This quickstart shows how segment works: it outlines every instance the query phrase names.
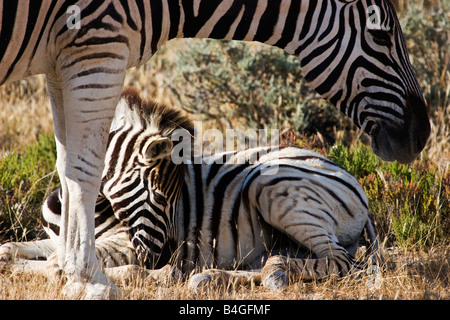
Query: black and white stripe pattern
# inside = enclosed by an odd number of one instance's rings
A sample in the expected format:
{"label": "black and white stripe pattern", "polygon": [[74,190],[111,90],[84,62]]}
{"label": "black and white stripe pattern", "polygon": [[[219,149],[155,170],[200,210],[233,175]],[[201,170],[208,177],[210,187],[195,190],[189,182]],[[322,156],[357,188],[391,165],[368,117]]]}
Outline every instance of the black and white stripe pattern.
{"label": "black and white stripe pattern", "polygon": [[[352,257],[345,248],[356,246],[360,235],[366,223],[369,223],[367,199],[356,179],[324,157],[309,150],[294,148],[275,150],[268,148],[257,148],[234,154],[229,164],[189,165],[187,171],[178,217],[179,243],[181,247],[178,251],[183,270],[188,270],[197,265],[230,269],[245,267],[260,268],[269,254],[283,253],[294,257],[302,255],[304,248],[312,251],[316,257],[340,257],[343,264],[340,268],[346,272],[351,269]],[[231,164],[256,155],[261,155],[256,163]],[[270,167],[276,168],[276,174],[268,175],[261,174]]]}
{"label": "black and white stripe pattern", "polygon": [[[142,101],[137,92],[132,89],[126,89],[118,105],[109,138],[101,187],[95,210],[95,231],[97,254],[102,261],[110,261],[105,266],[113,266],[138,263],[147,266],[153,265],[148,257],[159,257],[173,227],[174,214],[181,193],[184,165],[175,165],[168,156],[175,144],[169,139],[175,130],[184,130],[193,136],[192,122],[176,109],[158,105],[152,102]],[[43,223],[47,232],[53,240],[59,236],[61,196],[59,188],[49,196],[44,204]],[[132,253],[127,252],[130,246],[134,249]],[[123,238],[117,234],[122,235],[123,231],[127,234]],[[112,245],[116,248],[113,250],[107,249]]]}
{"label": "black and white stripe pattern", "polygon": [[[338,107],[359,126],[373,136],[381,130],[391,138],[390,130],[396,130],[404,136],[412,135],[417,146],[409,148],[416,153],[420,151],[428,132],[425,108],[420,89],[410,65],[399,23],[390,1],[380,0],[352,1],[336,0],[318,1],[284,0],[270,1],[266,0],[250,1],[241,0],[213,1],[198,0],[117,1],[74,1],[30,1],[20,7],[16,1],[2,1],[0,9],[2,13],[0,55],[0,83],[22,78],[30,74],[52,73],[55,61],[49,61],[48,56],[57,59],[64,55],[64,61],[60,62],[61,72],[68,72],[71,79],[80,78],[80,83],[71,90],[108,89],[121,83],[84,83],[83,78],[87,77],[121,73],[123,69],[114,67],[120,60],[128,67],[146,62],[167,40],[179,37],[212,38],[258,41],[279,47],[300,58],[305,76],[315,90]],[[76,4],[80,9],[80,30],[68,30],[68,7]],[[108,95],[108,90],[101,90],[105,93],[95,98],[81,94],[79,101],[104,100],[115,99],[116,95]],[[114,46],[124,44],[129,54],[123,55],[114,50]],[[377,19],[377,30],[368,25],[369,19]],[[104,59],[112,62],[108,68],[98,66]],[[371,9],[375,5],[380,15],[374,18]],[[91,53],[82,47],[93,48]],[[73,75],[71,69],[77,70]]]}
{"label": "black and white stripe pattern", "polygon": [[[105,277],[99,272],[94,247],[94,210],[96,197],[100,186],[109,129],[122,88],[126,69],[144,63],[169,39],[184,37],[231,39],[262,42],[279,47],[299,57],[306,78],[314,89],[338,107],[371,136],[374,151],[384,159],[408,162],[415,159],[426,143],[430,130],[425,105],[407,55],[399,24],[392,6],[388,0],[156,0],[147,1],[31,0],[21,1],[0,0],[0,84],[37,74],[46,74],[53,110],[58,156],[57,166],[62,188],[62,203],[61,240],[58,245],[58,264],[63,266],[71,283],[93,282],[97,285],[87,287],[87,297],[102,297],[107,290]],[[380,15],[378,31],[367,26],[369,6],[379,7]],[[86,286],[74,285],[73,294],[78,295],[77,288]]]}
{"label": "black and white stripe pattern", "polygon": [[[373,228],[373,223],[369,217],[367,198],[358,181],[344,170],[323,156],[309,150],[292,147],[283,149],[264,147],[237,152],[221,153],[198,160],[194,158],[187,164],[173,165],[170,153],[172,145],[167,146],[170,150],[158,147],[146,160],[141,156],[147,153],[141,148],[158,141],[167,143],[166,138],[177,128],[192,133],[191,123],[176,110],[141,101],[134,92],[128,90],[120,101],[111,132],[101,192],[96,209],[96,245],[98,258],[108,267],[139,263],[149,268],[161,266],[170,259],[184,272],[200,267],[231,269],[261,268],[270,255],[281,254],[293,257],[301,257],[310,251],[316,259],[325,258],[336,261],[339,272],[344,275],[351,269],[359,239],[365,227]],[[54,242],[58,238],[57,225],[60,209],[58,190],[48,198],[44,207],[44,224]],[[163,256],[164,248],[170,251],[170,256]],[[310,268],[321,268],[320,263]],[[372,245],[377,241],[372,237]]]}

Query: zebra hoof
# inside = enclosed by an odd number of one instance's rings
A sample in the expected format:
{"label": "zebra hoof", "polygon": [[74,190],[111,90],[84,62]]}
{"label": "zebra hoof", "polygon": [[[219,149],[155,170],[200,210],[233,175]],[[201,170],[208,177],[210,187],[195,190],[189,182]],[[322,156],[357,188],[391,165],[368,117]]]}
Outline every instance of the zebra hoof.
{"label": "zebra hoof", "polygon": [[276,271],[275,272],[266,277],[262,282],[263,285],[267,288],[271,290],[272,292],[277,293],[281,292],[288,283],[288,277],[285,271]]}
{"label": "zebra hoof", "polygon": [[5,259],[4,261],[0,256],[0,273],[4,272],[8,270],[9,270],[9,266],[10,262]]}
{"label": "zebra hoof", "polygon": [[0,263],[7,263],[14,259],[13,258],[14,255],[13,250],[9,244],[5,244],[1,246],[0,247]]}
{"label": "zebra hoof", "polygon": [[111,283],[105,286],[105,285],[98,283],[94,284],[87,284],[85,290],[85,294],[83,298],[85,300],[109,300],[120,299],[122,295],[121,290],[115,285]]}
{"label": "zebra hoof", "polygon": [[8,270],[13,259],[13,257],[11,247],[10,249],[8,245],[4,245],[0,246],[0,273],[5,271]]}
{"label": "zebra hoof", "polygon": [[212,279],[211,275],[207,274],[199,273],[194,275],[190,278],[188,286],[189,286],[189,289],[195,293],[198,293],[207,287],[208,287],[212,280]]}
{"label": "zebra hoof", "polygon": [[121,291],[118,287],[111,283],[109,285],[105,285],[100,283],[91,283],[77,282],[69,280],[64,287],[62,292],[64,296],[70,299],[96,300],[115,299],[121,298]]}

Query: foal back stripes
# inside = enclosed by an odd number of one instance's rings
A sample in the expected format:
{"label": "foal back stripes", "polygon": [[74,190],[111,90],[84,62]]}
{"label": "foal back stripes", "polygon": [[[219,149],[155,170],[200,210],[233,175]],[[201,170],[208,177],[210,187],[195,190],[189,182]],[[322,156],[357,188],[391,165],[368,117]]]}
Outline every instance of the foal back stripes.
{"label": "foal back stripes", "polygon": [[[108,267],[137,263],[149,268],[160,267],[170,260],[182,270],[188,272],[197,267],[217,267],[225,269],[261,268],[270,255],[280,254],[296,258],[303,258],[309,255],[317,259],[327,258],[336,262],[338,271],[345,275],[353,265],[355,252],[364,228],[373,228],[373,223],[369,216],[367,199],[358,181],[344,170],[326,158],[312,151],[295,147],[283,148],[260,147],[237,152],[223,153],[174,165],[171,159],[171,144],[165,145],[168,149],[157,147],[151,157],[144,159],[141,145],[155,147],[156,141],[167,143],[166,137],[171,136],[175,128],[193,134],[189,120],[182,117],[179,111],[140,100],[136,92],[128,90],[119,103],[109,141],[106,164],[101,191],[96,208],[96,244],[98,258]],[[44,224],[53,241],[57,241],[60,203],[56,200],[60,191],[56,190],[46,201],[43,214]],[[167,114],[171,114],[172,121],[163,121],[168,119]],[[371,245],[377,240],[372,236]]]}

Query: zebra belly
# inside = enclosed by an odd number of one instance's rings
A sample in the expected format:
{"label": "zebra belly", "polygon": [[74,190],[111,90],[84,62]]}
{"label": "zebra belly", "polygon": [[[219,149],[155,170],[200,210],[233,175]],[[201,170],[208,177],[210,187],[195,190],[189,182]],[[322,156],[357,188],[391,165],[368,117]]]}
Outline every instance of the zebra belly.
{"label": "zebra belly", "polygon": [[211,256],[209,261],[214,261],[217,268],[230,269],[258,269],[263,267],[269,256],[279,254],[292,257],[304,257],[307,250],[291,239],[282,231],[278,230],[274,227],[266,222],[255,208],[249,208],[241,203],[237,219],[232,217],[229,211],[222,210],[222,221],[219,227],[219,232],[213,246],[210,251]]}

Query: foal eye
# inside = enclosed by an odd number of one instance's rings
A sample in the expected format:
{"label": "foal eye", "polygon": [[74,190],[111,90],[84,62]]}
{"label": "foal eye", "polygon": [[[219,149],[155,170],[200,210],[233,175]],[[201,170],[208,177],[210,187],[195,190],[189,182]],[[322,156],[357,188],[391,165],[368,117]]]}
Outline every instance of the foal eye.
{"label": "foal eye", "polygon": [[379,30],[369,30],[369,32],[372,36],[375,43],[382,46],[391,47],[392,45],[391,39],[391,35],[389,31]]}

